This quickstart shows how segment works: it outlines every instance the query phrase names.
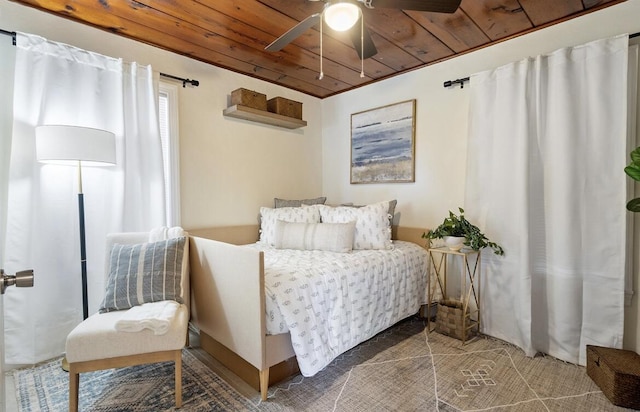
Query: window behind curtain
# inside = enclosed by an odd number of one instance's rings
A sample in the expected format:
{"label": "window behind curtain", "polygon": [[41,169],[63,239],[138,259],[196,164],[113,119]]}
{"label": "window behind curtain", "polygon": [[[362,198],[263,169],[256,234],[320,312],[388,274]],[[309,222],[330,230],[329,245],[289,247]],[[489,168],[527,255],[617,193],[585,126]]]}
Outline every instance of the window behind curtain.
{"label": "window behind curtain", "polygon": [[178,105],[178,90],[175,85],[167,83],[161,81],[159,89],[159,118],[161,139],[164,164],[166,207],[166,218],[168,226],[180,226],[180,203],[179,170]]}

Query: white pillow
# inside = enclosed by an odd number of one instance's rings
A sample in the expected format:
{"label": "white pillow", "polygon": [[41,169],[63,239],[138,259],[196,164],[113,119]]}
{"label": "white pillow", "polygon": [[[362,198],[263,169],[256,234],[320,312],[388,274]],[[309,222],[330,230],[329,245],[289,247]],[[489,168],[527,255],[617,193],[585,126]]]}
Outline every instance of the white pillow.
{"label": "white pillow", "polygon": [[273,246],[275,241],[275,230],[277,221],[282,220],[286,222],[309,223],[320,223],[320,215],[317,206],[308,206],[306,207],[286,207],[276,208],[260,207],[260,213],[261,219],[260,242]]}
{"label": "white pillow", "polygon": [[368,249],[392,249],[393,247],[391,240],[391,229],[389,219],[389,201],[385,201],[357,208],[351,207],[332,207],[324,205],[316,205],[320,211],[321,219],[323,223],[344,223],[352,221],[356,221],[353,249],[357,250]]}
{"label": "white pillow", "polygon": [[279,249],[316,250],[338,252],[350,252],[352,248],[355,230],[355,221],[347,223],[293,223],[280,220],[276,221],[275,238],[275,247]]}

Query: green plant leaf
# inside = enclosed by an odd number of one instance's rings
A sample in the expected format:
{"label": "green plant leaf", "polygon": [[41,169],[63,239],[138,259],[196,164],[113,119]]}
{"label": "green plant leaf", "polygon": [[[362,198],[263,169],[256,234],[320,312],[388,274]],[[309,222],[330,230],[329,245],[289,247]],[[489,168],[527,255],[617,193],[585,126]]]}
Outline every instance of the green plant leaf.
{"label": "green plant leaf", "polygon": [[630,153],[631,161],[637,164],[640,164],[640,146],[639,146]]}
{"label": "green plant leaf", "polygon": [[628,176],[637,181],[640,181],[640,165],[639,165],[635,163],[630,163],[624,170],[625,172]]}
{"label": "green plant leaf", "polygon": [[631,211],[632,212],[640,212],[640,198],[636,198],[629,201],[626,206],[627,210]]}
{"label": "green plant leaf", "polygon": [[479,228],[468,221],[464,216],[464,210],[459,207],[460,214],[456,215],[451,211],[449,211],[449,216],[443,220],[442,224],[426,233],[423,233],[423,238],[436,239],[440,239],[446,236],[452,236],[465,237],[464,244],[474,250],[479,250],[488,247],[492,248],[497,255],[504,255],[504,251],[501,246],[491,241],[481,232]]}

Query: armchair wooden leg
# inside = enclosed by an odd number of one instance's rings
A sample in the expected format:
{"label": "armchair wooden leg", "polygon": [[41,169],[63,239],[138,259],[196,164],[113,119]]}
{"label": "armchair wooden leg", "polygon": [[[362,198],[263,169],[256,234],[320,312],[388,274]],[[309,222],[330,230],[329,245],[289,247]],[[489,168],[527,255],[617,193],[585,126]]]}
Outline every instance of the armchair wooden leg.
{"label": "armchair wooden leg", "polygon": [[175,358],[175,388],[176,404],[176,408],[180,408],[182,405],[182,361],[181,356],[182,350],[177,350]]}
{"label": "armchair wooden leg", "polygon": [[269,379],[269,368],[267,368],[263,370],[260,370],[259,374],[260,386],[261,397],[263,401],[267,400],[268,391]]}
{"label": "armchair wooden leg", "polygon": [[71,363],[69,366],[69,412],[78,412],[78,399],[79,379],[79,375]]}

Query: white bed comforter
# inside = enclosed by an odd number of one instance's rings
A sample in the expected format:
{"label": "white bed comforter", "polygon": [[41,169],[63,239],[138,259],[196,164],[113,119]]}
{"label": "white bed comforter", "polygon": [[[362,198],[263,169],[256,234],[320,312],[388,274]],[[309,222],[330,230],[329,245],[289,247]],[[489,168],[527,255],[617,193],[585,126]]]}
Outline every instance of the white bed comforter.
{"label": "white bed comforter", "polygon": [[412,242],[394,241],[394,250],[359,250],[346,253],[274,249],[259,243],[250,246],[264,251],[267,324],[267,334],[290,333],[293,346],[301,372],[305,376],[311,376],[321,370],[339,355],[403,319],[416,313],[426,300],[428,258],[426,250]]}

